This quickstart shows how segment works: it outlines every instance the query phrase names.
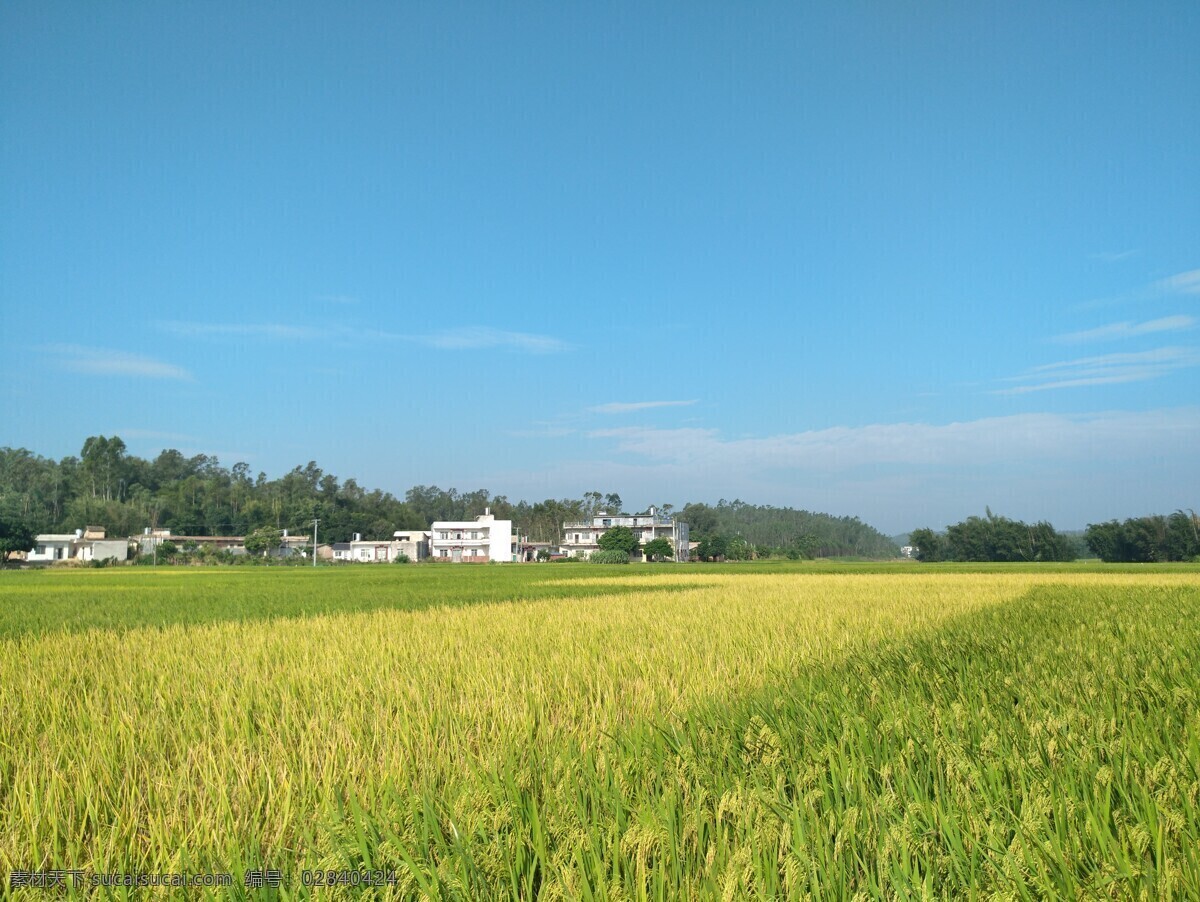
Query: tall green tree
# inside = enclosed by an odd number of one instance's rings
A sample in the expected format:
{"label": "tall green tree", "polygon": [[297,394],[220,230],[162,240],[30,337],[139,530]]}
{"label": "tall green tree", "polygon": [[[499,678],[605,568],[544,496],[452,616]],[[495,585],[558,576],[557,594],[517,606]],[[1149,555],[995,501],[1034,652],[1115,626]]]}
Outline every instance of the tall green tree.
{"label": "tall green tree", "polygon": [[13,515],[0,514],[0,565],[7,563],[11,554],[30,550],[34,547],[36,539],[34,532],[25,521]]}
{"label": "tall green tree", "polygon": [[674,556],[674,551],[670,541],[665,538],[661,537],[652,540],[646,543],[642,550],[647,559],[653,561],[658,561],[673,560]]}
{"label": "tall green tree", "polygon": [[601,550],[610,551],[620,551],[632,556],[639,549],[639,541],[632,529],[626,526],[613,526],[605,531],[599,538],[598,543]]}
{"label": "tall green tree", "polygon": [[913,531],[910,535],[910,542],[916,548],[915,555],[918,560],[924,562],[934,562],[944,560],[946,551],[944,538],[929,528],[922,528]]}
{"label": "tall green tree", "polygon": [[282,543],[281,533],[270,527],[261,527],[245,537],[245,547],[248,554],[266,557],[271,551],[280,547]]}

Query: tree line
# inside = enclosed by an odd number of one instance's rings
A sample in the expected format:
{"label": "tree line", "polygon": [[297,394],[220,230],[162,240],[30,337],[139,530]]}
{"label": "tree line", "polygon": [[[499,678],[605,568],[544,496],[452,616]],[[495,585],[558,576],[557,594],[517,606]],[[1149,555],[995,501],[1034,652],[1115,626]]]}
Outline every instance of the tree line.
{"label": "tree line", "polygon": [[895,558],[900,551],[891,539],[855,517],[841,517],[791,508],[749,504],[740,500],[728,501],[722,499],[715,505],[692,503],[685,505],[679,513],[682,520],[689,525],[691,539],[699,543],[696,553],[701,560],[746,560],[765,557],[784,557],[795,559],[854,556],[873,558]]}
{"label": "tree line", "polygon": [[1031,524],[995,515],[988,508],[984,517],[972,516],[939,533],[927,528],[912,531],[909,542],[915,547],[915,558],[923,561],[1071,561],[1091,553],[1104,562],[1144,563],[1176,561],[1200,561],[1200,516],[1193,511],[1178,510],[1169,515],[1153,515],[1088,525],[1082,536],[1057,532],[1047,521]]}
{"label": "tree line", "polygon": [[1084,535],[1089,547],[1102,561],[1140,563],[1200,560],[1200,517],[1192,510],[1178,510],[1169,515],[1153,515],[1126,519],[1123,523],[1114,520],[1098,524],[1089,524]]}
{"label": "tree line", "polygon": [[1074,561],[1078,556],[1078,549],[1071,537],[1055,530],[1052,525],[1044,521],[1032,524],[993,514],[988,508],[984,517],[974,516],[948,527],[943,534],[928,528],[917,529],[910,534],[910,542],[916,548],[915,557],[921,561],[1004,562],[1037,561]]}
{"label": "tree line", "polygon": [[[401,529],[427,529],[434,520],[470,520],[489,507],[496,518],[512,520],[522,538],[537,542],[559,543],[564,522],[584,522],[603,511],[618,515],[624,508],[619,493],[590,491],[577,498],[514,502],[483,489],[464,492],[427,485],[414,485],[401,498],[325,472],[312,461],[273,479],[241,462],[226,468],[213,456],[168,449],[149,459],[130,454],[121,437],[91,436],[83,444],[80,453],[55,460],[24,449],[0,448],[0,531],[22,528],[31,533],[69,532],[86,525],[104,526],[111,536],[135,535],[147,527],[170,529],[174,535],[250,535],[264,529],[308,534],[317,518],[321,542],[348,542],[356,532],[368,538],[384,538]],[[855,518],[721,500],[718,504],[690,503],[677,511],[672,504],[658,505],[658,512],[683,518],[707,559],[746,559],[765,556],[813,557],[838,556],[895,557],[898,548],[888,538]]]}

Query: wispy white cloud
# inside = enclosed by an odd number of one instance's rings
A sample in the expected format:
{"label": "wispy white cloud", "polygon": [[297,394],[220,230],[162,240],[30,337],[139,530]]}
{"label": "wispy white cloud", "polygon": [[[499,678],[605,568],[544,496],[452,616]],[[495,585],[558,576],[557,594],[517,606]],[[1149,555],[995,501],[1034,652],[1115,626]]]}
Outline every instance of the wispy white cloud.
{"label": "wispy white cloud", "polygon": [[1141,352],[1126,352],[1086,357],[1040,365],[1020,375],[1007,378],[1001,381],[1024,383],[1007,388],[994,390],[993,394],[1020,394],[1055,389],[1136,382],[1158,378],[1175,371],[1200,365],[1200,353],[1190,347],[1164,347]]}
{"label": "wispy white cloud", "polygon": [[618,452],[701,472],[795,469],[825,472],[877,465],[968,466],[1036,460],[1088,460],[1099,454],[1109,459],[1143,453],[1148,449],[1188,448],[1200,441],[1200,407],[1136,412],[1118,411],[1075,415],[1040,413],[987,418],[939,425],[920,423],[875,424],[858,427],[839,427],[757,438],[726,439],[715,429],[689,428],[667,429],[629,427],[591,431],[589,438],[612,442]]}
{"label": "wispy white cloud", "polygon": [[337,294],[323,294],[315,296],[316,300],[323,302],[341,305],[355,305],[359,303],[359,299],[353,296]]}
{"label": "wispy white cloud", "polygon": [[1166,295],[1182,295],[1200,294],[1200,269],[1176,274],[1115,295],[1096,298],[1073,305],[1074,310],[1088,310],[1143,303],[1160,300]]}
{"label": "wispy white cloud", "polygon": [[327,336],[330,330],[284,323],[207,323],[180,321],[168,321],[160,323],[161,328],[176,335],[196,337],[217,336],[240,336],[264,338],[279,340],[311,340]]}
{"label": "wispy white cloud", "polygon": [[727,436],[717,429],[597,429],[577,457],[564,457],[560,450],[536,469],[480,473],[472,484],[502,485],[511,496],[570,497],[594,486],[613,486],[642,506],[668,499],[677,503],[739,497],[749,502],[784,505],[859,517],[886,532],[953,523],[990,505],[996,511],[1028,521],[1048,519],[1062,529],[1174,507],[1182,495],[1193,496],[1200,490],[1194,451],[1200,443],[1200,405],[1182,408],[1139,411],[1106,411],[1072,415],[1037,413],[946,423],[894,422],[752,437]]}
{"label": "wispy white cloud", "polygon": [[1163,290],[1171,293],[1194,294],[1200,294],[1200,268],[1175,275],[1159,281],[1156,285]]}
{"label": "wispy white cloud", "polygon": [[656,408],[687,406],[697,404],[697,399],[686,400],[639,401],[635,402],[611,402],[587,408],[588,412],[606,414],[618,414]]}
{"label": "wispy white cloud", "polygon": [[1124,339],[1155,333],[1174,331],[1182,331],[1193,328],[1197,322],[1196,318],[1188,315],[1173,315],[1139,323],[1128,321],[1113,323],[1087,330],[1080,331],[1057,336],[1055,340],[1064,343],[1078,343]]}
{"label": "wispy white cloud", "polygon": [[1122,261],[1133,257],[1141,252],[1136,249],[1114,252],[1102,252],[1091,254],[1092,258],[1106,263],[1113,263]]}
{"label": "wispy white cloud", "polygon": [[560,353],[571,349],[569,344],[551,336],[483,327],[466,327],[425,334],[409,334],[335,324],[319,327],[281,323],[211,323],[180,321],[166,321],[158,325],[167,332],[187,337],[247,337],[286,341],[334,340],[348,342],[382,341],[387,342],[411,342],[442,350],[496,349],[533,354]]}
{"label": "wispy white cloud", "polygon": [[576,434],[577,430],[564,426],[547,425],[538,428],[519,430],[510,430],[506,433],[511,437],[522,438],[560,438]]}
{"label": "wispy white cloud", "polygon": [[554,337],[530,333],[503,330],[486,327],[464,327],[421,336],[413,336],[413,339],[434,348],[450,350],[464,350],[496,348],[506,350],[537,354],[561,353],[570,349],[570,345]]}
{"label": "wispy white cloud", "polygon": [[195,381],[190,372],[179,366],[145,356],[107,349],[88,347],[70,344],[54,344],[44,346],[40,349],[54,357],[64,370],[92,375],[118,376],[185,381]]}

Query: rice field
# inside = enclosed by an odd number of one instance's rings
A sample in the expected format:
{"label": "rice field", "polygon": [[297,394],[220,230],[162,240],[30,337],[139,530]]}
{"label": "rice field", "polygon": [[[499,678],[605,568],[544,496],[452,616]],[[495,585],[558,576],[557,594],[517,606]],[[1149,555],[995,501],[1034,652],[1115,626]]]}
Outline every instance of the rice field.
{"label": "rice field", "polygon": [[[249,898],[679,899],[684,898],[1200,898],[1200,570],[1195,567],[668,566],[664,567],[383,567],[316,570],[0,573],[0,873],[61,869],[100,874],[230,873],[233,886],[186,894]],[[306,886],[316,872],[386,875],[381,885]],[[102,891],[135,898],[179,896],[162,888]],[[279,887],[246,886],[246,876],[275,869]]]}

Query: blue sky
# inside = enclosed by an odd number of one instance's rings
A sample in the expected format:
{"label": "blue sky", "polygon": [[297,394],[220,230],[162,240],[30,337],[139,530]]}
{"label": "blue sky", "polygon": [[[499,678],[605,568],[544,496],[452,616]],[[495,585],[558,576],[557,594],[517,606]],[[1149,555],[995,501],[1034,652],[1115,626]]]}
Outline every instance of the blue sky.
{"label": "blue sky", "polygon": [[77,453],[86,435],[118,433],[141,456],[172,446],[278,475],[313,458],[328,471],[398,493],[419,482],[532,499],[618,491],[630,506],[729,498],[855,515],[890,533],[992,510],[1065,527],[1200,504],[1200,4],[1182,3],[493,4],[47,3],[13,0],[0,6],[0,393],[0,442],[56,457]]}

